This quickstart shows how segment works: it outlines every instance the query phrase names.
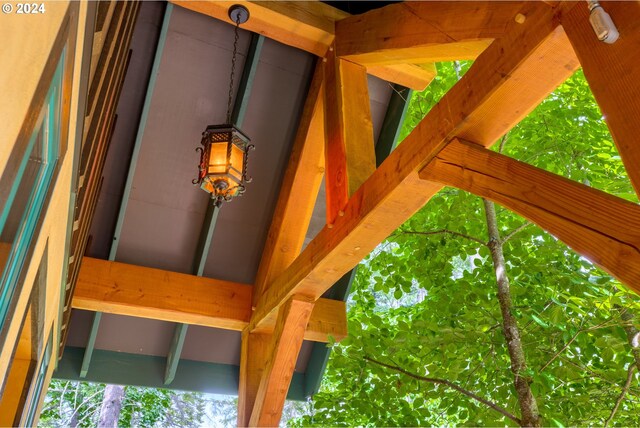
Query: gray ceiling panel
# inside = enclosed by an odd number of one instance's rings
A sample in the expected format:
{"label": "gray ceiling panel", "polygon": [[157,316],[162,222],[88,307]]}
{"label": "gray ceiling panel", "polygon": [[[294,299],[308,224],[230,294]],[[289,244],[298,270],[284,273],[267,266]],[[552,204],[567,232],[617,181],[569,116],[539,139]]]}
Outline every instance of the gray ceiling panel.
{"label": "gray ceiling panel", "polygon": [[225,330],[210,328],[199,326],[190,326],[187,333],[182,354],[182,358],[192,360],[214,362],[228,364],[239,365],[240,357],[241,333],[236,331]]}
{"label": "gray ceiling panel", "polygon": [[190,273],[195,251],[195,242],[200,231],[203,217],[203,212],[185,210],[178,208],[164,206],[160,208],[150,202],[130,199],[127,211],[128,228],[123,230],[123,236],[126,236],[126,245],[120,244],[117,255],[117,260],[126,263],[184,273]]}
{"label": "gray ceiling panel", "polygon": [[[195,151],[205,127],[215,121],[225,121],[229,68],[221,65],[230,63],[233,40],[233,27],[205,16],[177,7],[173,12],[142,142],[118,250],[117,260],[133,262],[132,253],[161,252],[164,260],[173,257],[172,269],[185,273],[190,271],[197,240],[197,235],[206,211],[207,195],[190,183],[197,174],[198,155]],[[240,52],[246,51],[250,35],[242,32],[239,44]],[[244,57],[239,57],[237,67],[242,68]],[[181,236],[176,240],[185,230],[191,232]]]}
{"label": "gray ceiling panel", "polygon": [[72,309],[71,320],[69,324],[68,323],[70,329],[67,338],[66,346],[79,347],[85,348],[88,340],[93,318],[93,312],[74,309]]}
{"label": "gray ceiling panel", "polygon": [[133,317],[109,314],[103,314],[98,335],[96,341],[96,349],[110,350],[118,352],[159,356],[166,356],[173,336],[174,324],[169,322]]}
{"label": "gray ceiling panel", "polygon": [[206,276],[253,283],[277,199],[283,174],[297,127],[313,65],[313,60],[310,55],[267,39],[264,44],[245,120],[242,129],[251,138],[257,149],[250,153],[248,164],[248,173],[254,180],[247,185],[247,191],[242,197],[222,206],[205,271]]}
{"label": "gray ceiling panel", "polygon": [[391,84],[376,77],[372,76],[368,76],[368,85],[370,100],[370,107],[373,125],[374,137],[374,141],[377,141],[379,136],[391,95],[392,89]]}

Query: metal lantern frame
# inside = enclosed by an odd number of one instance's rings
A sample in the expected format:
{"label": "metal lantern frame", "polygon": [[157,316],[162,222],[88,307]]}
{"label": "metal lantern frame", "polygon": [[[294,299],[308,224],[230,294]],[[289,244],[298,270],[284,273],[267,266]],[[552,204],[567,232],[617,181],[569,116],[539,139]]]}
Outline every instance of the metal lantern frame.
{"label": "metal lantern frame", "polygon": [[[242,195],[245,191],[245,184],[251,182],[251,178],[247,176],[247,170],[248,152],[254,149],[254,145],[250,144],[250,139],[233,124],[209,125],[202,135],[201,146],[195,149],[200,152],[199,177],[192,182],[199,185],[202,189],[210,193],[218,206],[224,201],[231,201],[234,197]],[[223,171],[211,171],[212,144],[226,144],[226,160]],[[234,147],[242,152],[242,164],[239,169],[232,158]]]}

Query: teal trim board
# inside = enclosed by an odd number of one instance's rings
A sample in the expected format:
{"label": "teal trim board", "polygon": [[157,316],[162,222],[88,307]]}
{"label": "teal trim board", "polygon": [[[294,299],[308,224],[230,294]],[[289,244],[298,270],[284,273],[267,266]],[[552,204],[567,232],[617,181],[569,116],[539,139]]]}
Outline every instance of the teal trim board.
{"label": "teal trim board", "polygon": [[397,146],[399,134],[407,111],[412,94],[412,90],[403,86],[396,84],[392,84],[392,92],[384,119],[382,125],[379,137],[375,147],[376,157],[376,167],[380,166],[382,163],[395,148]]}
{"label": "teal trim board", "polygon": [[177,324],[175,328],[174,335],[168,356],[167,357],[165,373],[164,384],[167,385],[171,383],[174,379],[181,356],[188,327],[188,324]]}
{"label": "teal trim board", "polygon": [[[61,54],[47,94],[38,124],[35,128],[25,151],[11,190],[0,217],[0,234],[4,230],[17,192],[28,192],[29,196],[15,233],[10,251],[0,277],[0,330],[4,329],[6,322],[9,318],[9,311],[17,291],[22,285],[20,277],[27,258],[27,254],[34,242],[33,238],[46,208],[49,189],[57,169],[60,144],[60,118],[62,78],[66,54],[66,47]],[[43,150],[37,154],[38,160],[37,172],[31,188],[27,189],[20,189],[26,168],[34,150]],[[41,138],[42,148],[38,147],[36,141]]]}
{"label": "teal trim board", "polygon": [[26,417],[22,425],[30,427],[34,425],[34,421],[36,417],[36,413],[41,396],[44,391],[46,394],[45,385],[45,380],[47,373],[52,351],[53,353],[53,327],[49,333],[49,337],[47,343],[36,377],[36,381],[33,385],[30,398],[29,397],[28,409],[26,413]]}
{"label": "teal trim board", "polygon": [[[305,395],[309,397],[313,396],[319,390],[323,375],[327,365],[330,353],[330,349],[326,343],[314,342],[311,354],[307,366],[305,377]],[[351,285],[356,276],[357,267],[348,272],[339,280],[331,288],[324,297],[336,300],[346,301],[350,291]]]}
{"label": "teal trim board", "polygon": [[[140,386],[147,387],[231,395],[238,395],[239,373],[239,366],[181,359],[174,381],[169,385],[164,385],[164,377],[166,357],[152,356],[109,351],[97,349],[93,352],[93,365],[92,369],[85,378],[80,378],[79,374],[85,348],[66,347],[62,359],[53,375],[55,379],[75,381],[83,381]],[[295,372],[286,399],[300,401],[307,399],[304,393],[304,375]]]}
{"label": "teal trim board", "polygon": [[242,127],[248,106],[250,96],[258,66],[259,60],[264,42],[264,36],[252,32],[251,40],[242,74],[232,112],[231,121],[240,128]]}
{"label": "teal trim board", "polygon": [[95,312],[94,315],[87,343],[84,354],[80,372],[80,377],[83,378],[87,375],[89,368],[92,356],[94,350],[102,314],[101,312]]}
{"label": "teal trim board", "polygon": [[161,30],[158,41],[148,84],[144,103],[131,158],[124,190],[118,215],[112,244],[110,249],[109,260],[114,261],[116,254],[123,225],[129,197],[133,183],[137,163],[148,118],[156,82],[159,72],[160,65],[167,37],[172,12],[173,8],[173,4],[167,2]]}

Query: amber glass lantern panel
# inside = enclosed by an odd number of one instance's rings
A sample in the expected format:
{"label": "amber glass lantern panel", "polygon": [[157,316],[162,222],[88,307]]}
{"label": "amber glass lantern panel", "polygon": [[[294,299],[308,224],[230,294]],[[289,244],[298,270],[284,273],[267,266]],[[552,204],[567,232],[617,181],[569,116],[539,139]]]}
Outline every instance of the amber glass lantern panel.
{"label": "amber glass lantern panel", "polygon": [[216,142],[211,144],[210,149],[208,167],[208,174],[226,174],[228,160],[227,159],[228,146],[229,142]]}
{"label": "amber glass lantern panel", "polygon": [[230,168],[229,172],[239,183],[242,179],[243,172],[244,166],[244,153],[242,149],[237,146],[238,145],[233,144],[232,147],[230,163]]}

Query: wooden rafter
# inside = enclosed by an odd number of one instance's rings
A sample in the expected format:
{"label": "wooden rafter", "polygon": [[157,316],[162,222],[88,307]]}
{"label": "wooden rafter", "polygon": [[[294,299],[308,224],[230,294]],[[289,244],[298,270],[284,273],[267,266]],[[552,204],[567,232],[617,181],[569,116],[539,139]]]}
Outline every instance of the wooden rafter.
{"label": "wooden rafter", "polygon": [[366,69],[362,66],[336,57],[333,48],[327,55],[324,69],[325,81],[325,156],[326,170],[325,179],[326,189],[327,223],[332,224],[338,215],[342,215],[345,206],[349,198],[375,170],[376,166],[372,121],[370,111]]}
{"label": "wooden rafter", "polygon": [[325,227],[294,262],[262,296],[252,317],[249,329],[255,329],[292,295],[298,294],[317,299],[338,279],[354,266],[380,242],[429,200],[442,186],[420,180],[417,172],[425,165],[457,134],[487,146],[491,144],[527,114],[545,97],[577,69],[578,62],[566,36],[558,23],[555,9],[543,3],[525,3],[520,11],[527,19],[521,24],[511,21],[503,36],[492,43],[477,59],[465,76],[442,99],[416,128],[349,200],[343,217],[338,218],[333,228]]}
{"label": "wooden rafter", "polygon": [[[231,23],[228,14],[229,7],[240,2],[249,9],[251,18],[241,28],[260,34],[284,44],[309,52],[320,57],[324,57],[329,47],[334,41],[335,22],[350,15],[321,2],[310,1],[306,2],[284,1],[225,1],[209,0],[205,1],[171,0],[173,4]],[[377,68],[368,71],[369,73],[384,79],[418,90],[423,90],[434,77],[431,71],[412,64]]]}
{"label": "wooden rafter", "polygon": [[419,173],[421,178],[449,186],[453,186],[494,201],[532,221],[558,238],[591,261],[640,292],[640,206],[579,183],[548,172],[484,148],[476,144],[453,140]]}
{"label": "wooden rafter", "polygon": [[307,96],[283,181],[257,274],[253,299],[254,307],[265,288],[265,284],[271,284],[276,276],[281,274],[295,259],[302,248],[324,173],[324,108],[322,64],[318,62]]}
{"label": "wooden rafter", "polygon": [[397,83],[405,87],[420,91],[425,89],[437,75],[435,64],[431,63],[417,65],[411,64],[397,64],[381,66],[370,66],[366,67],[367,73],[387,81]]}
{"label": "wooden rafter", "polygon": [[565,6],[561,21],[581,63],[585,76],[605,118],[636,193],[640,196],[640,147],[638,143],[638,131],[640,127],[640,51],[640,32],[637,27],[640,20],[640,2],[613,1],[602,4],[610,15],[622,36],[613,44],[605,44],[597,39],[589,22],[589,14],[587,5],[581,2],[576,4],[570,3]]}
{"label": "wooden rafter", "polygon": [[336,51],[339,56],[367,66],[378,66],[402,63],[418,64],[434,62],[476,58],[494,39],[502,36],[507,28],[521,8],[522,2],[468,1],[419,2],[398,3],[347,18],[336,23]]}
{"label": "wooden rafter", "polygon": [[[84,257],[72,303],[73,308],[176,322],[240,331],[247,327],[251,313],[251,299],[252,285],[236,283],[103,260]],[[309,322],[310,330],[305,333],[306,340],[327,341],[329,336],[339,339],[346,337],[346,314],[344,302],[322,299],[317,304]],[[266,325],[262,332],[272,332],[276,319]]]}

